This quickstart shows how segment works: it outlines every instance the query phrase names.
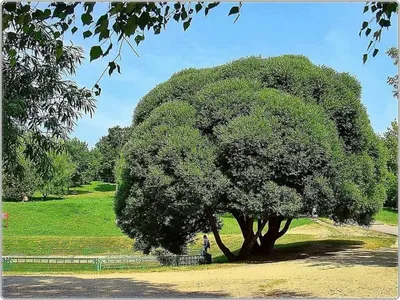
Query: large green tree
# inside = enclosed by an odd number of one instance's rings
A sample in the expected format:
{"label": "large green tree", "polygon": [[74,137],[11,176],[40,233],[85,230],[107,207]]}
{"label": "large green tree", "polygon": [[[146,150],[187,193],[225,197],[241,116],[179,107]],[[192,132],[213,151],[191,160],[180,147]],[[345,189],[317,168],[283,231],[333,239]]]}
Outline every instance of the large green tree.
{"label": "large green tree", "polygon": [[[131,136],[123,149],[118,176],[120,184],[115,203],[118,224],[125,233],[146,245],[161,246],[176,253],[182,252],[198,231],[211,229],[221,250],[231,261],[255,253],[267,254],[271,252],[277,239],[287,232],[292,219],[317,207],[319,214],[341,222],[351,220],[368,225],[385,200],[386,161],[382,144],[371,128],[365,109],[360,101],[361,87],[352,76],[324,67],[315,66],[306,57],[289,55],[265,59],[252,57],[209,69],[190,69],[177,73],[169,80],[150,91],[139,103],[135,111]],[[242,232],[243,243],[237,257],[224,244],[218,232],[218,217],[219,213],[230,213],[235,217]],[[257,229],[252,227],[257,220]]]}
{"label": "large green tree", "polygon": [[76,166],[75,172],[71,175],[71,182],[72,186],[78,186],[89,183],[94,179],[97,169],[93,162],[94,158],[88,148],[88,144],[76,138],[67,141],[66,144],[67,151],[70,156],[72,161]]}
{"label": "large green tree", "polygon": [[45,23],[33,20],[28,23],[35,28],[35,37],[40,37],[40,42],[28,32],[22,30],[18,31],[12,27],[7,30],[3,29],[2,50],[2,74],[3,84],[2,107],[2,137],[3,169],[9,173],[22,173],[15,154],[19,148],[23,148],[25,157],[34,163],[36,167],[45,172],[50,172],[46,168],[51,166],[47,153],[53,151],[60,152],[64,150],[62,141],[67,139],[73,128],[77,119],[85,113],[93,113],[95,106],[94,101],[89,90],[80,87],[74,82],[64,77],[73,75],[77,66],[83,61],[82,48],[75,46],[65,46],[60,40],[53,37],[52,32],[53,28]]}

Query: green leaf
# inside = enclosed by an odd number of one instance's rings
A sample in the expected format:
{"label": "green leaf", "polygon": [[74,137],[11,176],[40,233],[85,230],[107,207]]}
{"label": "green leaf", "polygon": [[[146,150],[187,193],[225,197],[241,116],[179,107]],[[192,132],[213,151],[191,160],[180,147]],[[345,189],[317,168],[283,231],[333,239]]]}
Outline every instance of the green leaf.
{"label": "green leaf", "polygon": [[97,20],[96,25],[100,25],[100,23],[103,27],[105,23],[106,25],[107,23],[106,28],[108,25],[108,18],[107,14],[104,14]]}
{"label": "green leaf", "polygon": [[90,51],[90,61],[98,59],[103,53],[103,52],[100,46],[93,46]]}
{"label": "green leaf", "polygon": [[16,9],[16,2],[5,2],[3,6],[5,10],[9,11],[10,12],[14,12]]}
{"label": "green leaf", "polygon": [[361,30],[365,30],[363,29],[367,28],[368,24],[369,23],[365,21],[362,23],[362,27]]}
{"label": "green leaf", "polygon": [[131,14],[134,10],[137,4],[138,3],[132,2],[128,2],[127,5],[126,10],[127,14]]}
{"label": "green leaf", "polygon": [[177,21],[178,22],[179,22],[180,16],[179,14],[174,14],[173,19]]}
{"label": "green leaf", "polygon": [[126,26],[125,24],[124,31],[125,35],[129,37],[131,35],[136,31],[137,25],[137,16],[135,15],[133,15],[129,17]]}
{"label": "green leaf", "polygon": [[94,7],[96,3],[97,2],[85,2],[84,5],[84,7],[86,11],[86,13],[90,13],[92,12]]}
{"label": "green leaf", "polygon": [[56,38],[60,37],[61,33],[59,31],[55,31],[53,34],[54,39],[58,39]]}
{"label": "green leaf", "polygon": [[369,50],[369,49],[373,43],[373,41],[371,40],[368,46],[367,50]]}
{"label": "green leaf", "polygon": [[16,58],[15,57],[11,57],[10,60],[10,66],[13,67],[16,65]]}
{"label": "green leaf", "polygon": [[363,57],[363,64],[365,64],[368,58],[368,54],[364,54]]}
{"label": "green leaf", "polygon": [[365,30],[365,35],[368,36],[370,34],[371,30],[370,28],[367,28],[366,32]]}
{"label": "green leaf", "polygon": [[134,39],[137,45],[139,45],[139,43],[145,39],[144,35],[137,35]]}
{"label": "green leaf", "polygon": [[72,34],[74,34],[78,29],[75,25],[71,30]]}
{"label": "green leaf", "polygon": [[190,25],[192,18],[189,19],[189,20],[183,23],[183,26],[185,32],[187,29]]}
{"label": "green leaf", "polygon": [[56,54],[56,60],[59,60],[61,57],[63,53],[63,45],[62,41],[57,41]]}
{"label": "green leaf", "polygon": [[65,32],[68,28],[69,27],[67,23],[62,23],[61,26],[63,32]]}
{"label": "green leaf", "polygon": [[119,74],[121,74],[120,67],[121,66],[117,64],[117,70]]}
{"label": "green leaf", "polygon": [[195,5],[195,8],[197,14],[203,7],[202,4],[199,3]]}
{"label": "green leaf", "polygon": [[208,7],[210,9],[211,9],[219,5],[219,2],[213,2],[209,4]]}
{"label": "green leaf", "polygon": [[97,84],[96,83],[94,87],[95,91],[95,96],[99,96],[101,93],[101,89],[99,85]]}
{"label": "green leaf", "polygon": [[9,50],[8,54],[12,57],[15,57],[16,53],[16,50],[14,49],[10,49],[12,50]]}
{"label": "green leaf", "polygon": [[138,25],[141,30],[144,30],[145,26],[149,23],[150,19],[149,19],[150,17],[148,12],[144,11],[140,16],[138,20]]}
{"label": "green leaf", "polygon": [[51,15],[51,10],[49,9],[45,9],[43,12],[43,13],[42,17],[47,18],[49,18]]}
{"label": "green leaf", "polygon": [[174,4],[174,8],[177,10],[179,10],[181,7],[181,3],[177,2]]}
{"label": "green leaf", "polygon": [[113,46],[113,45],[111,42],[107,49],[104,53],[103,56],[107,56],[112,48]]}
{"label": "green leaf", "polygon": [[92,24],[93,18],[90,13],[85,13],[81,15],[81,19],[84,25],[89,25],[91,22]]}
{"label": "green leaf", "polygon": [[367,5],[365,5],[363,13],[367,12],[369,10],[369,6]]}
{"label": "green leaf", "polygon": [[92,34],[93,33],[89,30],[88,30],[84,32],[83,33],[83,37],[86,38],[90,37]]}
{"label": "green leaf", "polygon": [[111,75],[116,68],[116,66],[115,62],[109,62],[109,73],[110,77]]}
{"label": "green leaf", "polygon": [[379,21],[379,25],[382,27],[390,27],[391,25],[391,24],[390,20],[382,19]]}
{"label": "green leaf", "polygon": [[25,15],[21,14],[22,15],[18,15],[17,19],[16,17],[16,22],[18,25],[22,25],[24,21]]}
{"label": "green leaf", "polygon": [[228,17],[230,15],[239,13],[239,7],[237,6],[235,6],[231,8],[229,12]]}
{"label": "green leaf", "polygon": [[110,30],[106,28],[105,30],[100,31],[99,37],[99,41],[102,41],[100,40],[105,39],[109,37],[110,35]]}
{"label": "green leaf", "polygon": [[375,48],[372,55],[374,58],[378,53],[379,51],[380,50]]}

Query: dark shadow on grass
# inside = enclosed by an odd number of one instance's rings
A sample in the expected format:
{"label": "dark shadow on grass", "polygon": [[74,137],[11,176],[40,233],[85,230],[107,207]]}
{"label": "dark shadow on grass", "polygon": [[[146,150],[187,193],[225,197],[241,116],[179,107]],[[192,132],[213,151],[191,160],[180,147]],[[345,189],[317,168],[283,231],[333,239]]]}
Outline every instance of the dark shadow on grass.
{"label": "dark shadow on grass", "polygon": [[92,191],[84,190],[71,190],[69,193],[69,195],[79,195],[92,193]]}
{"label": "dark shadow on grass", "polygon": [[134,298],[138,297],[143,298],[205,298],[228,297],[228,295],[219,291],[203,292],[199,287],[199,291],[189,292],[183,292],[176,290],[174,284],[158,284],[127,278],[99,278],[94,275],[93,278],[79,278],[72,276],[3,276],[3,297],[8,298],[106,298]]}
{"label": "dark shadow on grass", "polygon": [[103,183],[105,184],[100,184],[93,189],[100,192],[105,192],[116,191],[116,186],[115,184],[107,183]]}
{"label": "dark shadow on grass", "polygon": [[[324,240],[322,241],[311,241],[290,243],[276,246],[273,253],[268,256],[252,256],[241,263],[262,263],[286,261],[301,259],[307,259],[313,266],[318,265],[348,265],[346,266],[355,265],[392,267],[397,267],[398,263],[397,258],[397,249],[360,250],[363,243],[362,241],[339,240]],[[218,256],[213,259],[213,263],[224,263],[228,261],[225,256]]]}
{"label": "dark shadow on grass", "polygon": [[49,196],[45,198],[41,197],[33,197],[29,198],[29,201],[27,202],[39,202],[48,201],[61,200],[65,200],[65,197],[59,196]]}

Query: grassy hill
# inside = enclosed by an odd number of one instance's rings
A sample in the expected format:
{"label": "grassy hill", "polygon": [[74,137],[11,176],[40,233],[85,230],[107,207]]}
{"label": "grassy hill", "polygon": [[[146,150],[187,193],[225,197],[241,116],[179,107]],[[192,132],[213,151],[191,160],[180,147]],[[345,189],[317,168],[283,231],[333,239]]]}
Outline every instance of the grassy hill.
{"label": "grassy hill", "polygon": [[[9,255],[124,255],[133,253],[132,248],[133,240],[124,235],[115,224],[115,216],[113,208],[113,199],[116,185],[100,182],[94,182],[91,184],[76,188],[77,195],[70,195],[62,199],[54,199],[46,201],[37,200],[26,202],[3,202],[3,212],[8,212],[10,216],[8,229],[3,228],[2,255]],[[277,248],[283,248],[300,243],[324,239],[324,235],[319,234],[323,227],[306,218],[302,218],[293,221],[288,233],[278,240]],[[228,215],[223,217],[224,226],[221,231],[224,243],[232,249],[239,249],[242,242],[242,237],[235,219]],[[215,257],[223,255],[216,245],[211,234],[211,254]],[[343,235],[335,229],[324,230],[329,233],[325,237],[339,239]],[[194,244],[189,247],[195,249],[201,249],[201,236],[200,234]],[[363,242],[367,243],[368,237],[362,237]],[[392,238],[388,237],[385,241],[391,243]]]}

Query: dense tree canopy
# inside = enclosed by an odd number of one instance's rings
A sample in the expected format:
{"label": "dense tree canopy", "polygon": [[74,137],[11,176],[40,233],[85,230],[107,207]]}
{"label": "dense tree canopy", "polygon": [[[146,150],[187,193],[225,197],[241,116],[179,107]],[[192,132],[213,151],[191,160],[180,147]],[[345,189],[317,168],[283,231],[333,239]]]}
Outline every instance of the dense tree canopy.
{"label": "dense tree canopy", "polygon": [[[251,57],[213,68],[184,70],[151,91],[139,102],[134,115],[132,134],[124,148],[117,179],[121,184],[117,194],[115,209],[119,225],[125,233],[147,245],[161,246],[176,253],[181,252],[198,231],[211,229],[220,248],[230,260],[237,259],[223,243],[218,233],[218,213],[231,213],[236,219],[242,231],[244,240],[238,258],[254,253],[270,253],[276,240],[288,230],[292,219],[317,207],[319,214],[330,217],[338,222],[355,221],[361,224],[369,224],[385,199],[386,158],[380,141],[371,128],[365,109],[360,101],[361,86],[350,74],[336,72],[330,68],[315,66],[306,57],[288,55],[266,59]],[[257,228],[252,228],[255,220],[259,222]],[[268,231],[263,229],[268,223]]]}
{"label": "dense tree canopy", "polygon": [[115,174],[116,162],[119,157],[121,149],[126,142],[130,131],[130,127],[124,127],[116,126],[108,129],[108,134],[100,138],[99,142],[95,146],[94,153],[98,153],[99,164],[97,170],[97,177],[102,180],[108,182],[115,182]]}
{"label": "dense tree canopy", "polygon": [[98,163],[93,161],[98,158],[88,149],[88,144],[76,138],[72,138],[66,142],[67,153],[70,155],[71,159],[76,166],[75,170],[71,177],[71,186],[78,186],[89,183],[95,178],[97,170],[98,169],[94,166]]}

